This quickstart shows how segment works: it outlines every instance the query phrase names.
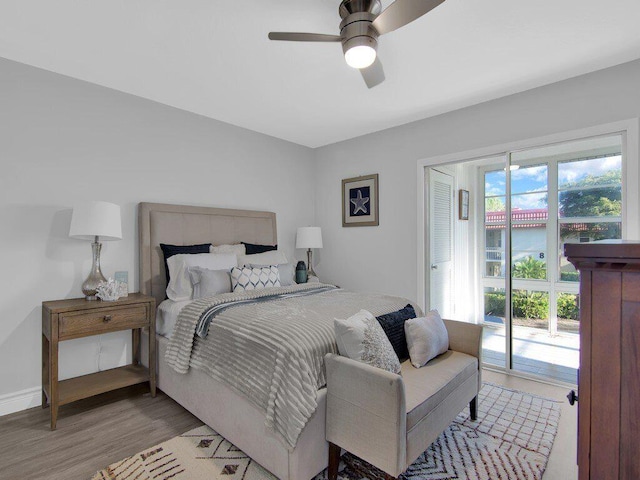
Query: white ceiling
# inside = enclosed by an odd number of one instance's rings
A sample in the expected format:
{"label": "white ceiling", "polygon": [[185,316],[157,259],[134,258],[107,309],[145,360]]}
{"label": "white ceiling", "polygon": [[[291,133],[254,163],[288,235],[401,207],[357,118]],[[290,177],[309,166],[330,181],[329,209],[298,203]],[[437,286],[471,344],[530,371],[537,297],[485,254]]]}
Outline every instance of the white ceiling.
{"label": "white ceiling", "polygon": [[367,89],[358,72],[345,65],[340,45],[268,41],[268,31],[301,31],[338,34],[338,0],[0,0],[0,56],[102,85],[310,147],[325,145],[640,58],[640,0],[448,0],[418,21],[380,38],[379,55],[385,67],[387,81],[372,90]]}

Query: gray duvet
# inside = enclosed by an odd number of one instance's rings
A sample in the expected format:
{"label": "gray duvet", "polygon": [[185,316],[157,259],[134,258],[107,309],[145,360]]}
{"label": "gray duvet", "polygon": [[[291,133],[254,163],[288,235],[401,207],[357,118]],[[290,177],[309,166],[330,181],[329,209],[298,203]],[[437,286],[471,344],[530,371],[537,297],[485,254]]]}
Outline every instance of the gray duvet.
{"label": "gray duvet", "polygon": [[[323,284],[304,284],[285,287],[224,294],[194,301],[181,311],[166,352],[166,362],[179,373],[186,373],[190,367],[202,370],[218,381],[223,382],[248,399],[265,414],[265,424],[289,449],[293,449],[301,432],[317,406],[316,397],[318,389],[325,385],[324,354],[337,352],[333,324],[334,318],[346,318],[364,308],[377,316],[403,308],[409,302],[405,299],[377,294],[355,293],[339,289],[327,290]],[[237,304],[219,310],[209,323],[207,337],[201,338],[195,334],[201,318],[217,306],[232,302]],[[308,295],[267,298],[276,294],[312,291],[318,291]],[[260,298],[256,303],[236,302]]]}

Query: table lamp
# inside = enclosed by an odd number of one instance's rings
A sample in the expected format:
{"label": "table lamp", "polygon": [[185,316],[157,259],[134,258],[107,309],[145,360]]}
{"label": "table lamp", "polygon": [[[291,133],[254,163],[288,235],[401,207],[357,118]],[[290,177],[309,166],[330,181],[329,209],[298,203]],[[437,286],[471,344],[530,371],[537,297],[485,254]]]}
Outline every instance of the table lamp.
{"label": "table lamp", "polygon": [[317,276],[312,267],[312,248],[322,248],[323,246],[321,231],[321,227],[300,227],[297,229],[296,244],[296,248],[307,248],[308,264],[308,276]]}
{"label": "table lamp", "polygon": [[82,285],[82,290],[86,300],[96,300],[97,287],[101,281],[107,281],[101,272],[100,263],[101,240],[106,241],[118,240],[122,239],[121,215],[120,206],[112,203],[97,201],[91,201],[74,207],[69,233],[69,237],[84,240],[92,241],[93,262],[91,272]]}

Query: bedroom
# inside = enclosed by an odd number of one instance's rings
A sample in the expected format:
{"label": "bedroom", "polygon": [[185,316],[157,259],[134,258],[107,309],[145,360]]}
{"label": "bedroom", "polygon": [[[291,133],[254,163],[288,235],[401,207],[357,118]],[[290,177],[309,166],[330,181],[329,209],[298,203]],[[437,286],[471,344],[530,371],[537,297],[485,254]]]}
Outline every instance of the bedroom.
{"label": "bedroom", "polygon": [[[59,11],[37,2],[27,7],[44,13],[21,17],[19,7],[3,2],[0,33],[0,143],[2,147],[2,263],[5,272],[2,281],[0,344],[0,403],[4,414],[40,405],[41,301],[81,296],[80,287],[90,265],[89,245],[68,237],[72,206],[80,201],[101,199],[122,206],[123,241],[105,243],[101,259],[105,274],[128,270],[133,292],[139,282],[136,207],[142,201],[274,211],[278,216],[278,243],[290,258],[304,259],[304,251],[295,249],[295,228],[311,224],[322,226],[324,249],[314,252],[316,269],[323,280],[351,290],[381,292],[417,300],[418,256],[418,160],[449,161],[462,153],[637,119],[640,115],[638,40],[633,24],[639,16],[634,2],[615,2],[600,16],[611,22],[628,22],[617,43],[583,51],[573,44],[577,61],[554,73],[525,76],[501,93],[492,92],[438,112],[407,109],[393,128],[372,125],[366,135],[311,148],[304,139],[294,143],[237,126],[255,116],[252,104],[235,100],[234,116],[219,120],[168,106],[147,76],[163,77],[163,70],[144,73],[147,64],[135,53],[112,72],[110,68],[124,48],[111,50],[99,40],[116,22],[118,11],[71,12],[72,1]],[[340,180],[370,173],[380,174],[380,226],[348,230],[340,224]],[[61,351],[60,368],[69,377],[118,365],[125,351],[121,337],[103,337],[100,342],[80,340]],[[294,68],[309,83],[320,74],[319,85],[338,77],[326,90],[344,88],[349,95],[385,94],[367,89],[332,52],[316,49]],[[274,23],[259,21],[261,40],[271,28],[331,31],[335,28],[335,4],[306,2],[286,21],[280,17],[294,2],[287,2],[270,16]],[[386,55],[387,82],[393,82],[392,62],[400,77],[411,77],[409,57],[391,60],[406,43],[399,40]],[[315,105],[301,104],[290,118],[276,122],[279,129],[292,131]],[[293,56],[284,46],[267,44],[263,46],[283,64]],[[281,89],[270,96],[269,85],[260,85],[259,93],[277,103],[290,104]],[[630,150],[631,183],[638,186],[637,143]],[[49,17],[70,33],[61,39],[43,27]],[[558,23],[570,22],[565,12],[581,9],[570,1],[564,12],[558,12]],[[233,87],[231,75],[215,86],[217,94]],[[594,2],[587,30],[596,29],[599,16]],[[637,201],[631,204],[630,221],[638,222]],[[164,42],[148,46],[150,53],[163,49]],[[175,12],[165,12],[165,30]],[[87,23],[73,21],[83,15],[95,20]],[[536,59],[534,70],[546,66],[544,59]],[[311,21],[316,11],[327,24]],[[335,104],[329,118],[336,116],[342,106]],[[76,64],[89,65],[85,72],[76,72]],[[271,73],[272,83],[280,81],[280,73]],[[94,42],[77,42],[78,37],[93,38]],[[496,8],[504,8],[507,2],[496,2]],[[98,29],[94,38],[90,34],[89,27]],[[391,35],[383,40],[393,46]],[[76,51],[84,43],[86,53]]]}

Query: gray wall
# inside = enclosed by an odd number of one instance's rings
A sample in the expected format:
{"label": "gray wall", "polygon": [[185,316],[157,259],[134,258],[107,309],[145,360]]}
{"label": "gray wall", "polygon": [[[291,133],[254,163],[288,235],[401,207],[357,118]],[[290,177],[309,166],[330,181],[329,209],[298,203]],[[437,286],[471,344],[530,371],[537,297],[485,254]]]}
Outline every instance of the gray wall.
{"label": "gray wall", "polygon": [[[314,223],[314,190],[312,180],[313,150],[115,91],[6,60],[0,60],[0,264],[0,414],[39,402],[41,330],[41,301],[81,296],[81,283],[90,270],[90,243],[67,238],[72,204],[93,199],[113,202],[122,206],[123,240],[103,243],[102,268],[107,277],[119,269],[128,271],[132,291],[138,289],[136,204],[145,201],[268,210],[277,213],[279,243],[289,257],[305,252],[294,250],[295,228]],[[66,377],[116,366],[128,359],[127,334],[116,334],[62,343],[61,352],[61,376]]]}
{"label": "gray wall", "polygon": [[[317,269],[319,275],[329,281],[334,281],[349,289],[382,292],[416,299],[417,257],[417,161],[424,159],[635,118],[640,116],[640,60],[629,63],[391,129],[316,149],[316,219],[323,232],[324,247],[318,256],[320,263]],[[341,179],[373,173],[379,173],[380,225],[376,227],[345,228],[341,227]],[[638,205],[630,205],[634,210],[637,218]],[[632,188],[639,188],[636,178]]]}

